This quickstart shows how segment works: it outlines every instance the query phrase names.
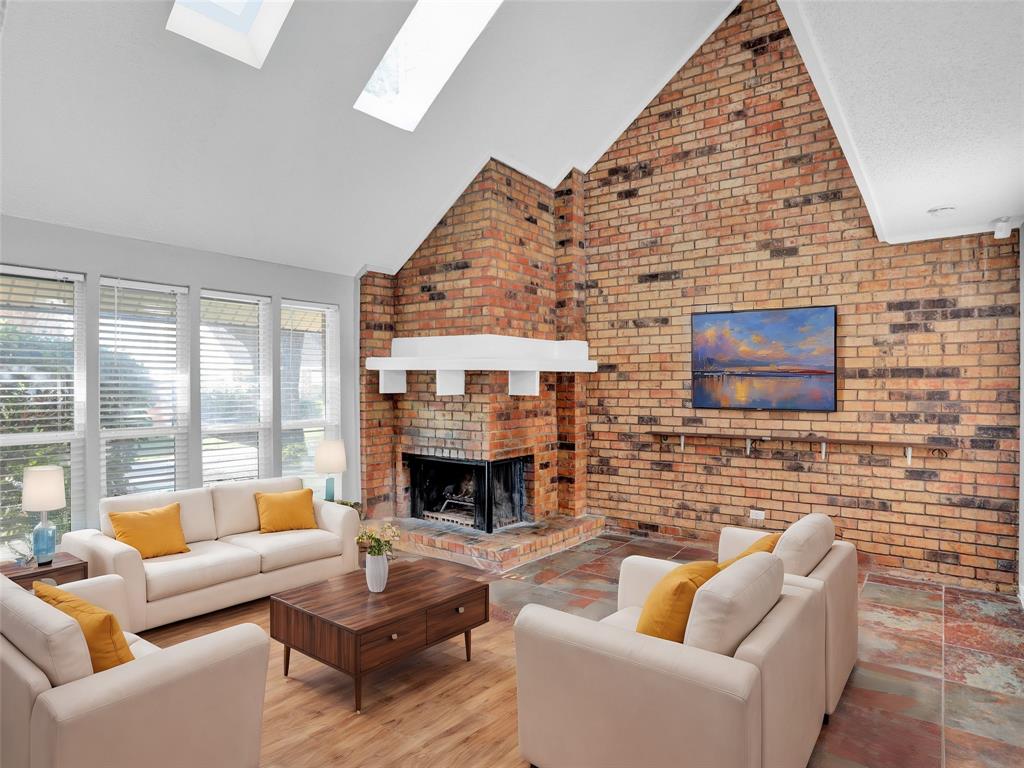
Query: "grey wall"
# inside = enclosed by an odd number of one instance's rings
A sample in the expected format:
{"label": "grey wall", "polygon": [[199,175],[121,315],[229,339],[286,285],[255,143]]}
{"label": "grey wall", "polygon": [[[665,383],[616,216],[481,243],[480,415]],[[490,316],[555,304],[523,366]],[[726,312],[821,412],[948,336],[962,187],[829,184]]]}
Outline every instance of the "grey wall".
{"label": "grey wall", "polygon": [[[272,316],[277,318],[282,298],[338,305],[340,318],[341,404],[342,436],[348,452],[348,469],[342,480],[343,496],[348,499],[360,499],[360,464],[358,434],[358,282],[352,277],[110,235],[4,215],[0,219],[0,262],[5,264],[82,273],[86,275],[87,349],[86,522],[94,525],[100,490],[94,446],[98,446],[98,322],[99,280],[101,276],[188,286],[195,318],[201,290],[208,289],[268,296],[272,299]],[[194,469],[201,460],[199,435],[191,434],[190,461]],[[192,375],[192,414],[198,414],[199,376]],[[198,359],[198,322],[191,325],[193,363]],[[272,324],[272,349],[279,349],[277,323]],[[279,456],[272,457],[275,473],[279,467]],[[279,417],[279,404],[275,401],[275,422]],[[198,478],[200,473],[193,471],[190,476]]]}

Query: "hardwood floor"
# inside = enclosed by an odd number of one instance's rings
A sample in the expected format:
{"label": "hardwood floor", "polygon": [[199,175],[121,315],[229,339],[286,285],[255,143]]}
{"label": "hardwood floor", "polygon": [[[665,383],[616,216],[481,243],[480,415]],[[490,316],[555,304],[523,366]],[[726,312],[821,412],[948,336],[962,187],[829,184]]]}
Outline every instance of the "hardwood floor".
{"label": "hardwood floor", "polygon": [[[283,645],[271,640],[262,740],[262,768],[343,765],[365,767],[390,766],[444,768],[523,768],[527,764],[518,756],[513,634],[511,622],[492,615],[491,621],[473,631],[473,660],[467,663],[461,635],[396,664],[368,674],[363,683],[363,714],[352,712],[353,682],[348,676],[296,652],[292,652],[289,677],[282,676]],[[264,599],[144,633],[145,639],[164,647],[243,622],[252,622],[269,631],[269,599]]]}

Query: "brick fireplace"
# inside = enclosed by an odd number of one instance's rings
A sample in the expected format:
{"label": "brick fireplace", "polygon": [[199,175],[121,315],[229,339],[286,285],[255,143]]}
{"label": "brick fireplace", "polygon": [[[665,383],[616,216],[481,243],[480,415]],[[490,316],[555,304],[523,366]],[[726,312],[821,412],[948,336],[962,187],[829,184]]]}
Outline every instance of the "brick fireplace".
{"label": "brick fireplace", "polygon": [[[582,176],[573,174],[555,191],[493,160],[487,164],[399,273],[392,277],[370,272],[361,279],[361,361],[363,484],[367,513],[372,517],[423,518],[423,489],[415,485],[432,461],[485,469],[489,476],[516,461],[522,462],[525,481],[521,518],[537,523],[558,515],[582,516],[585,458],[583,375],[541,373],[539,397],[509,396],[507,372],[467,371],[464,396],[438,397],[433,373],[409,372],[405,394],[378,394],[376,373],[364,370],[366,357],[387,356],[392,337],[481,334],[498,334],[549,340],[585,339],[580,291],[582,220],[573,210],[581,206]],[[486,515],[472,527],[487,530]],[[445,513],[449,515],[459,502],[450,500]]]}

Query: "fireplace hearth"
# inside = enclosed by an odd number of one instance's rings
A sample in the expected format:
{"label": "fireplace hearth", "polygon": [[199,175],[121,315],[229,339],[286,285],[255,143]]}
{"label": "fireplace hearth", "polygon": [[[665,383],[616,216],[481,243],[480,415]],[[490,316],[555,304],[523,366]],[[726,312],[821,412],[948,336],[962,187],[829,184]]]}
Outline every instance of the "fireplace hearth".
{"label": "fireplace hearth", "polygon": [[525,456],[495,461],[465,460],[403,453],[403,460],[409,468],[410,486],[410,515],[417,518],[458,525],[490,533],[512,525],[530,520],[527,507],[529,497],[528,486],[532,477],[533,456]]}

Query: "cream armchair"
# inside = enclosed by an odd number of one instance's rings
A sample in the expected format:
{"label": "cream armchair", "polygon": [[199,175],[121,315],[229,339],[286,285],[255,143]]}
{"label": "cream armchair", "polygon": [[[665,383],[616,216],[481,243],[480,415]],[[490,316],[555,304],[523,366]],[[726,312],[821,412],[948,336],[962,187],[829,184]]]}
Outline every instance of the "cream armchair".
{"label": "cream armchair", "polygon": [[[162,649],[132,634],[124,633],[136,660],[94,674],[84,638],[75,620],[0,576],[0,744],[0,763],[7,768],[176,768],[187,765],[226,768],[253,768],[259,764],[260,735],[269,643],[265,632],[253,624],[243,624]],[[66,589],[126,620],[129,603],[123,578],[110,575],[62,585]]]}
{"label": "cream armchair", "polygon": [[[826,716],[834,712],[857,659],[858,649],[858,570],[856,549],[851,543],[834,539],[834,526],[828,517],[820,513],[811,513],[789,527],[774,550],[784,562],[785,584],[818,592],[823,597],[821,620],[825,636],[825,654]],[[767,533],[763,530],[728,527],[721,530],[717,560],[721,562],[737,555]]]}
{"label": "cream armchair", "polygon": [[[617,613],[598,622],[532,604],[522,610],[515,624],[520,751],[523,757],[539,768],[592,768],[708,766],[719,768],[804,768],[821,727],[823,708],[824,643],[818,624],[820,594],[784,585],[779,559],[765,553],[751,555],[707,582],[697,593],[683,645],[635,632],[644,599],[661,577],[680,564],[643,557],[628,557],[621,566]],[[768,561],[774,561],[765,574],[754,572]],[[705,649],[720,643],[718,652]]]}

